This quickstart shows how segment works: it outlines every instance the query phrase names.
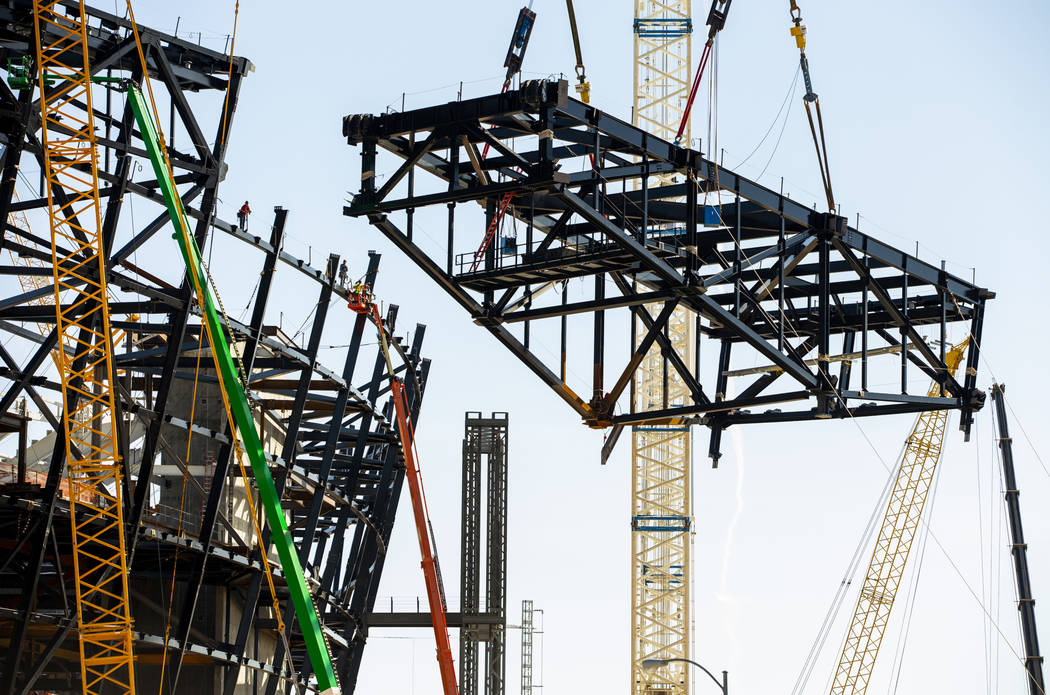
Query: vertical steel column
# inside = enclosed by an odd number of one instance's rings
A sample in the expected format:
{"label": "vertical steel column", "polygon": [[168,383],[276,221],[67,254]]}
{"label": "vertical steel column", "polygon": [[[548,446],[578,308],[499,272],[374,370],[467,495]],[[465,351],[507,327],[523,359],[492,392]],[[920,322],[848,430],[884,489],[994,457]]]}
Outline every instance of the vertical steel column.
{"label": "vertical steel column", "polygon": [[[480,594],[481,506],[481,487],[482,429],[471,425],[473,421],[481,418],[481,412],[467,412],[465,418],[465,430],[462,448],[461,564],[460,612],[463,616],[479,614]],[[476,625],[468,625],[465,620],[460,632],[460,695],[478,695],[478,633]]]}
{"label": "vertical steel column", "polygon": [[498,615],[499,624],[494,626],[485,650],[485,695],[504,695],[505,685],[506,571],[507,501],[507,429],[508,421],[506,413],[493,413],[488,428],[488,435],[491,439],[491,446],[488,452],[487,482],[488,486],[486,536],[487,544],[486,613]]}
{"label": "vertical steel column", "polygon": [[1005,499],[1011,536],[1011,553],[1013,557],[1022,634],[1025,650],[1025,667],[1030,695],[1044,695],[1044,682],[1035,619],[1034,608],[1027,557],[1027,545],[1024,539],[1019,502],[1019,490],[1016,479],[1012,450],[1012,440],[1009,433],[1004,397],[1005,385],[993,383],[992,396],[995,406],[1005,490]]}
{"label": "vertical steel column", "polygon": [[534,617],[533,600],[522,600],[521,637],[521,695],[533,695],[533,649],[534,627]]}
{"label": "vertical steel column", "polygon": [[818,388],[816,417],[830,417],[830,411],[833,405],[830,398],[833,387],[830,374],[830,284],[830,255],[832,246],[830,225],[831,217],[825,214],[822,218],[822,227],[819,231],[818,252],[819,257],[818,298],[819,325],[818,332],[817,377]]}
{"label": "vertical steel column", "polygon": [[[599,406],[602,402],[605,394],[604,381],[605,329],[605,316],[603,310],[599,309],[593,312],[593,359],[592,382],[592,405]],[[605,275],[597,272],[594,277],[594,297],[596,302],[602,302],[605,297]]]}
{"label": "vertical steel column", "polygon": [[[463,449],[463,480],[461,610],[464,620],[460,641],[460,695],[476,695],[479,687],[478,642],[484,642],[484,695],[501,695],[505,692],[506,544],[507,444],[508,418],[506,413],[496,412],[485,418],[480,412],[467,412],[465,418]],[[498,625],[477,625],[467,623],[467,616],[480,614],[481,576],[481,549],[485,546],[485,613],[498,616]],[[484,539],[481,528],[483,466],[486,486]]]}

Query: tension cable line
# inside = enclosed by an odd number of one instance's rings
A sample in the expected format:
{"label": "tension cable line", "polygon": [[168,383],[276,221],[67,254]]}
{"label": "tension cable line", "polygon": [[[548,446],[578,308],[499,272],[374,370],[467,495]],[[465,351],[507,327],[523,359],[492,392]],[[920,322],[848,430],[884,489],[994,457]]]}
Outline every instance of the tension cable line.
{"label": "tension cable line", "polygon": [[732,0],[713,0],[707,20],[709,31],[695,76],[683,111],[683,115],[673,143],[678,145],[688,124],[693,104],[698,93],[700,84],[707,64],[712,52],[716,36],[724,27],[726,19]]}
{"label": "tension cable line", "polygon": [[[835,212],[835,206],[823,123],[819,97],[813,90],[807,57],[805,51],[807,30],[801,19],[801,12],[795,0],[789,0],[791,19],[794,25],[790,30],[791,35],[795,37],[796,44],[800,52],[800,67],[803,75],[806,91],[803,100],[811,133],[813,139],[829,212]],[[816,125],[814,121],[814,110],[816,114]]]}

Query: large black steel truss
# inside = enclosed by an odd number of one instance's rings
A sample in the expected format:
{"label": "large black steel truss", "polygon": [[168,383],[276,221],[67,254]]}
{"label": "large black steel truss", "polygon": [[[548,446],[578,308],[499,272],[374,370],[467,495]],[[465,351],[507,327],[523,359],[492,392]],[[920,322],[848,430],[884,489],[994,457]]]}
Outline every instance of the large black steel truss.
{"label": "large black steel truss", "polygon": [[[614,427],[692,422],[712,428],[710,454],[717,462],[721,430],[733,424],[868,416],[949,408],[961,409],[964,432],[985,398],[975,386],[985,303],[993,293],[858,231],[837,214],[821,213],[703,158],[700,152],[671,144],[568,96],[565,81],[535,81],[509,92],[400,113],[346,116],[342,132],[362,153],[362,186],[343,213],[368,220],[593,427]],[[617,409],[648,349],[661,349],[666,365],[686,383],[692,397],[654,410]],[[695,313],[695,359],[683,359],[666,335],[667,321],[677,306]],[[607,381],[607,335],[614,318],[627,312],[620,325],[630,324],[630,348]],[[417,219],[428,207],[446,206],[447,233],[418,244]],[[965,375],[954,379],[944,363],[951,328],[955,339],[970,335]],[[525,239],[506,234],[484,246],[485,231],[509,194],[511,202],[503,224],[521,223]],[[560,342],[560,353],[548,358],[534,348],[535,334],[544,327]],[[574,357],[587,365],[591,383],[570,384],[565,363]],[[569,337],[590,334],[590,349],[574,352]],[[583,289],[570,302],[566,284],[581,277]],[[943,386],[939,395],[927,397],[930,380]]]}
{"label": "large black steel truss", "polygon": [[[166,639],[166,686],[179,693],[211,692],[220,681],[225,695],[247,687],[267,695],[307,684],[309,664],[279,570],[274,575],[284,620],[290,627],[290,663],[280,640],[257,545],[243,505],[245,493],[232,455],[230,431],[216,408],[200,408],[189,418],[198,354],[209,349],[175,249],[164,230],[169,221],[156,181],[134,175],[152,170],[119,83],[97,84],[94,103],[112,327],[124,333],[114,352],[118,377],[120,451],[125,465],[125,514],[136,638],[137,679],[141,687],[155,687]],[[140,26],[152,86],[171,121],[164,124],[176,182],[201,249],[215,231],[238,240],[242,277],[259,280],[246,324],[230,318],[228,341],[238,346],[274,474],[346,693],[353,691],[367,633],[364,619],[374,604],[404,476],[403,461],[393,421],[385,363],[375,345],[367,319],[342,307],[347,292],[333,283],[338,258],[329,257],[327,270],[283,250],[288,211],[276,207],[264,236],[244,231],[217,215],[217,190],[226,173],[225,156],[243,78],[252,70],[250,61]],[[16,463],[2,463],[16,482],[0,486],[0,694],[80,691],[67,494],[63,486],[64,451],[58,379],[49,356],[56,346],[50,242],[40,183],[24,174],[40,166],[39,110],[34,89],[15,92],[0,81],[0,140],[3,146],[0,212],[3,220],[0,307],[0,433],[25,431],[24,402],[48,423],[51,434],[28,445],[22,433]],[[119,16],[88,7],[91,69],[99,76],[144,79],[129,24]],[[267,304],[280,283],[279,271],[294,275],[317,291],[311,325],[300,342],[264,321]],[[0,7],[0,65],[18,64],[33,53],[32,3],[16,0]],[[395,368],[405,380],[413,419],[418,416],[430,364],[421,354],[424,329],[420,326],[393,344]],[[317,359],[325,326],[331,321],[347,325],[343,365],[331,370]],[[211,370],[203,369],[197,389],[198,403],[218,403],[218,384]],[[381,259],[372,253],[365,276],[374,284]],[[262,259],[259,276],[242,260],[253,255]],[[398,307],[390,306],[385,324],[394,330]],[[183,500],[167,491],[171,484],[187,486]]]}

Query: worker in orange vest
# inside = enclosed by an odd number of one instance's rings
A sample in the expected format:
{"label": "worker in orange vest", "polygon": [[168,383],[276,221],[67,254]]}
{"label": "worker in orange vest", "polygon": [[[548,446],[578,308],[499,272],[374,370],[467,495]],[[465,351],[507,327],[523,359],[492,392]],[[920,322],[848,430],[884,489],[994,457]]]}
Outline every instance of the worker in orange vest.
{"label": "worker in orange vest", "polygon": [[237,213],[239,224],[240,231],[246,231],[247,218],[252,212],[247,199]]}

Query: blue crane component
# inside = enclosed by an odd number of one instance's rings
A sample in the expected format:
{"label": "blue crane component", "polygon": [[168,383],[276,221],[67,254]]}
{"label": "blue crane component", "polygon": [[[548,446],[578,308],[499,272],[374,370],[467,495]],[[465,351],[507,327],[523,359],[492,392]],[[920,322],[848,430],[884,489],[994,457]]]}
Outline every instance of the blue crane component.
{"label": "blue crane component", "polygon": [[507,69],[504,87],[504,91],[508,88],[513,77],[520,71],[537,14],[527,7],[523,7],[520,11],[508,49],[504,64]]}

